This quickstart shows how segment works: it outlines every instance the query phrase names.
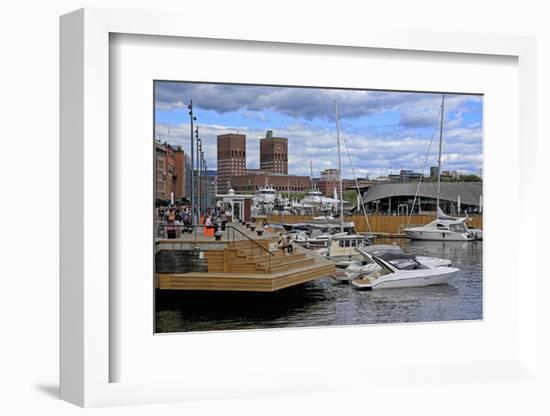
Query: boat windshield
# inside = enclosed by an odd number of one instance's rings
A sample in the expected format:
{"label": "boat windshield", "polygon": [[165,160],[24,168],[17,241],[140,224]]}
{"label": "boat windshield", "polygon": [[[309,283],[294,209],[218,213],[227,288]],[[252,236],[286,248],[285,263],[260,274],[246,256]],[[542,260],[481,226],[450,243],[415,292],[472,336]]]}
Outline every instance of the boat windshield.
{"label": "boat windshield", "polygon": [[449,227],[451,231],[456,232],[467,232],[466,228],[464,224],[465,223],[459,223],[457,224],[451,224]]}
{"label": "boat windshield", "polygon": [[374,248],[368,248],[362,249],[366,252],[374,255],[373,260],[377,258],[384,260],[394,267],[400,270],[407,270],[424,269],[425,267],[416,261],[415,255],[406,254],[399,246],[374,246]]}
{"label": "boat windshield", "polygon": [[384,275],[392,273],[394,273],[386,264],[376,257],[374,256],[371,257],[371,258],[378,266],[382,268],[382,271],[378,273],[381,275]]}

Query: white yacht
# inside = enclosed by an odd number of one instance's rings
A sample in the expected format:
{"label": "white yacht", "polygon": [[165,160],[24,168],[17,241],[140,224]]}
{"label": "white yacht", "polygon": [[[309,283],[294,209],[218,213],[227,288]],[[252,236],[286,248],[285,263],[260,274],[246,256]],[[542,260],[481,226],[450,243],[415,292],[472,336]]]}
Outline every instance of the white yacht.
{"label": "white yacht", "polygon": [[327,209],[331,211],[336,210],[342,201],[340,199],[334,198],[325,197],[318,189],[313,189],[307,193],[307,195],[296,205],[302,207],[318,207],[322,209]]}
{"label": "white yacht", "polygon": [[369,262],[368,267],[364,267],[365,271],[360,277],[350,281],[353,286],[360,290],[373,290],[384,289],[417,287],[443,284],[447,283],[450,277],[460,269],[447,266],[430,264],[421,264],[414,256],[400,255],[393,253],[376,255],[363,249],[357,249]]}
{"label": "white yacht", "polygon": [[253,202],[257,204],[262,203],[269,203],[273,204],[278,197],[278,193],[273,187],[269,185],[265,185],[258,190],[255,194],[253,198]]}
{"label": "white yacht", "polygon": [[423,226],[407,228],[403,230],[409,238],[417,240],[457,241],[472,241],[480,238],[476,237],[476,233],[472,229],[468,229],[465,223],[468,218],[466,217],[460,218],[445,216],[438,208],[438,214],[435,220]]}
{"label": "white yacht", "polygon": [[349,261],[342,261],[336,264],[336,270],[331,276],[339,281],[350,281],[355,279],[366,273],[378,270],[378,266],[367,257],[365,253],[371,254],[381,258],[396,267],[401,269],[414,268],[419,264],[430,268],[443,267],[451,267],[451,262],[450,260],[433,257],[413,255],[409,255],[404,252],[402,248],[397,245],[378,244],[365,247],[355,251],[360,254],[359,258],[356,257]]}
{"label": "white yacht", "polygon": [[275,206],[280,198],[278,192],[271,186],[266,184],[266,185],[257,190],[253,198],[252,199],[253,205],[252,209],[255,214],[264,214],[273,213]]}

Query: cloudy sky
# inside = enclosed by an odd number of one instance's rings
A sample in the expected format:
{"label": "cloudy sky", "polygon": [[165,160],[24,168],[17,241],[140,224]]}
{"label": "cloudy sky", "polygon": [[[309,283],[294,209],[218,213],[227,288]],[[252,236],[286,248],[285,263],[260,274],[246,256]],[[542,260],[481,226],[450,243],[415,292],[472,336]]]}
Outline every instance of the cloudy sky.
{"label": "cloudy sky", "polygon": [[[259,168],[259,139],[265,136],[266,130],[271,129],[276,137],[287,137],[289,145],[289,174],[309,175],[311,160],[315,177],[323,169],[337,166],[337,149],[335,115],[335,99],[338,103],[342,142],[342,168],[344,177],[353,177],[348,150],[357,176],[374,178],[404,169],[420,171],[428,154],[424,172],[429,175],[429,167],[437,164],[441,94],[305,88],[232,85],[171,82],[155,82],[155,96],[156,138],[175,144],[180,144],[189,151],[190,131],[187,105],[192,98],[209,170],[216,169],[216,135],[225,133],[238,132],[247,136],[247,168]],[[442,169],[479,174],[482,166],[482,97],[474,95],[446,95]]]}

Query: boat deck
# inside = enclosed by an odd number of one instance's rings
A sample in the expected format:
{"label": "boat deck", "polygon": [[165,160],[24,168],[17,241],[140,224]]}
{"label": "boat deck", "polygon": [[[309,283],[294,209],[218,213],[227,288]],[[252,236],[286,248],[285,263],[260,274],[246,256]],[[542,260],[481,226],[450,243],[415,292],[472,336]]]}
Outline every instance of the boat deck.
{"label": "boat deck", "polygon": [[352,285],[359,290],[372,290],[372,281],[368,279],[356,279],[351,281]]}

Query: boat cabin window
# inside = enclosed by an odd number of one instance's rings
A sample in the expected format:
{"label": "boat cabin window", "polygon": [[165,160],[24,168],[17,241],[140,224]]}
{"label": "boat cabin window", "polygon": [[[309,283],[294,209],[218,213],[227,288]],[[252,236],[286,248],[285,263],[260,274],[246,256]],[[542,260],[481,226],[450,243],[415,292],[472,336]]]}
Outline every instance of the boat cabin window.
{"label": "boat cabin window", "polygon": [[439,223],[435,226],[439,229],[443,230],[447,230],[450,229],[446,226],[442,224]]}
{"label": "boat cabin window", "polygon": [[339,246],[342,247],[357,247],[364,246],[364,240],[360,239],[344,239],[339,241]]}

